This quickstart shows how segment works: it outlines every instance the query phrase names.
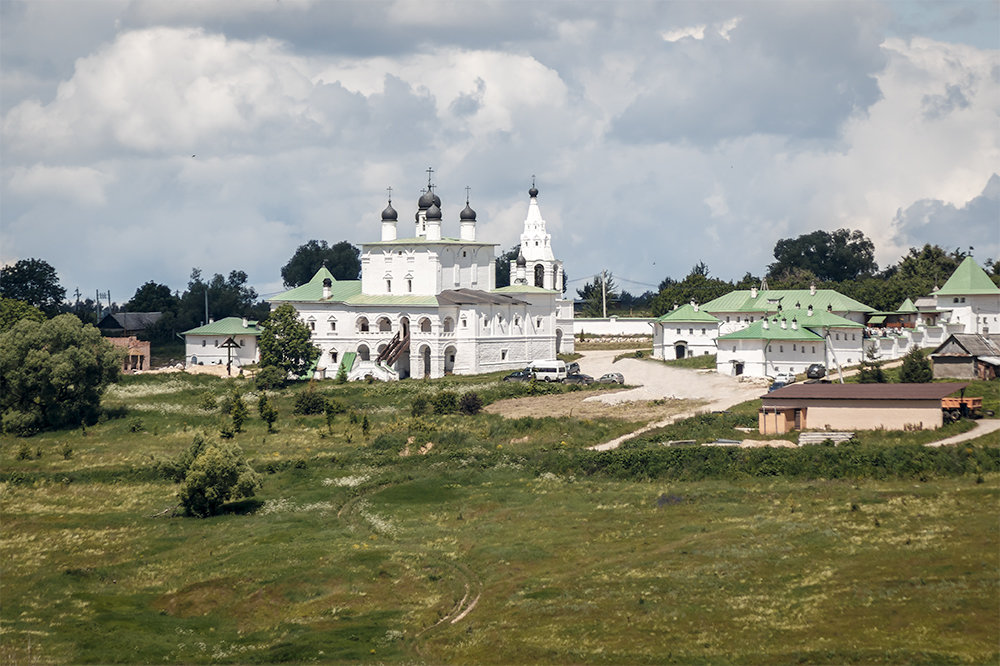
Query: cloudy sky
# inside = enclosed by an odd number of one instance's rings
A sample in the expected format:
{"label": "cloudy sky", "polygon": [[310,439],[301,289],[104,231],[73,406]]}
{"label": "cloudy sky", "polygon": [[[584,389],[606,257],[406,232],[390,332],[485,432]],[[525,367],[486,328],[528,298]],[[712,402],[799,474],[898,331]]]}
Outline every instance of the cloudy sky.
{"label": "cloudy sky", "polygon": [[430,165],[444,206],[445,235],[456,235],[467,186],[479,218],[479,237],[508,247],[518,240],[533,173],[556,251],[572,280],[609,269],[635,294],[704,260],[712,275],[728,279],[764,272],[776,240],[820,229],[859,228],[875,241],[879,265],[893,264],[908,247],[930,242],[952,248],[974,246],[977,260],[1000,257],[1000,5],[992,0],[965,2],[485,2],[277,0],[0,0],[0,261],[39,257],[54,265],[67,292],[109,290],[121,302],[149,279],[183,290],[193,266],[208,274],[241,268],[262,295],[280,290],[280,268],[299,245],[311,239],[376,241],[389,185],[405,231]]}

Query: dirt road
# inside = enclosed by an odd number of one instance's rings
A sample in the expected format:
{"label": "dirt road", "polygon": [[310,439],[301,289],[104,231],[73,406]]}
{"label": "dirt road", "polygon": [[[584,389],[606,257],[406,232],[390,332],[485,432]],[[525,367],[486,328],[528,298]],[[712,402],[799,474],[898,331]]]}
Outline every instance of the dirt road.
{"label": "dirt road", "polygon": [[627,384],[636,388],[604,392],[596,395],[576,393],[506,400],[488,405],[486,411],[513,418],[525,416],[574,416],[580,418],[614,418],[647,423],[642,428],[626,436],[597,446],[601,450],[617,447],[624,440],[647,430],[662,426],[702,411],[723,410],[735,404],[758,397],[767,391],[765,381],[746,380],[742,381],[711,372],[675,368],[649,360],[623,359],[615,363],[614,358],[621,350],[597,350],[585,352],[579,362],[582,372],[597,378],[608,372],[622,372]]}

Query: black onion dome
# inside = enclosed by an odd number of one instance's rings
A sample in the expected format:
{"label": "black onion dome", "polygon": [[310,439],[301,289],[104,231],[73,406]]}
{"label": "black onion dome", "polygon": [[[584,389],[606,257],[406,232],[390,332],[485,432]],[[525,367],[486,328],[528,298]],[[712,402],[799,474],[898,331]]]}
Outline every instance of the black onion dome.
{"label": "black onion dome", "polygon": [[434,194],[432,190],[432,195],[434,204],[438,206],[440,209],[441,205],[441,200],[439,196],[435,193]]}
{"label": "black onion dome", "polygon": [[433,203],[427,211],[426,218],[429,220],[442,220],[442,213],[437,203]]}
{"label": "black onion dome", "polygon": [[432,192],[428,190],[422,194],[418,201],[418,206],[420,210],[425,210],[431,207],[435,202],[436,197]]}
{"label": "black onion dome", "polygon": [[461,211],[460,216],[460,220],[466,221],[464,220],[476,221],[476,213],[470,206],[468,201],[466,207]]}
{"label": "black onion dome", "polygon": [[382,211],[381,216],[382,221],[396,221],[398,217],[397,211],[393,208],[390,201],[386,208]]}
{"label": "black onion dome", "polygon": [[534,182],[531,188],[530,188],[528,192],[530,197],[533,198],[537,197],[539,190],[535,187]]}
{"label": "black onion dome", "polygon": [[519,254],[516,260],[516,266],[521,267],[527,266],[526,265],[526,260],[522,253],[519,250]]}

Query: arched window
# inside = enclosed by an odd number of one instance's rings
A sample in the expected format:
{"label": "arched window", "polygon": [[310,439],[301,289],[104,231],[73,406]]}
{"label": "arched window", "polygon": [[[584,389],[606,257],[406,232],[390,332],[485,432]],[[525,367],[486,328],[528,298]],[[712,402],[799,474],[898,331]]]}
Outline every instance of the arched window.
{"label": "arched window", "polygon": [[357,332],[369,332],[370,328],[368,319],[362,316],[357,319]]}
{"label": "arched window", "polygon": [[544,272],[545,270],[543,264],[536,264],[534,268],[534,286],[539,287],[544,287]]}
{"label": "arched window", "polygon": [[425,317],[420,320],[419,324],[419,328],[420,332],[425,333],[431,333],[431,322],[429,318]]}
{"label": "arched window", "polygon": [[443,324],[443,328],[445,333],[450,333],[454,331],[454,320],[450,317],[445,317]]}
{"label": "arched window", "polygon": [[357,349],[357,353],[359,358],[363,361],[370,361],[370,351],[368,346],[364,344],[360,344]]}
{"label": "arched window", "polygon": [[391,332],[391,321],[386,317],[381,317],[377,320],[378,328],[378,332]]}

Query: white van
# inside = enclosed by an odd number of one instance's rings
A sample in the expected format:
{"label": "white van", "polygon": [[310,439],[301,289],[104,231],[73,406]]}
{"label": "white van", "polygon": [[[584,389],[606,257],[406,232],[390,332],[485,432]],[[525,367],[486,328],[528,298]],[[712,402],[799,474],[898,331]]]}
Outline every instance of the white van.
{"label": "white van", "polygon": [[536,379],[542,381],[561,381],[567,376],[566,363],[560,360],[551,360],[549,361],[533,361],[528,365],[528,369],[534,373]]}

